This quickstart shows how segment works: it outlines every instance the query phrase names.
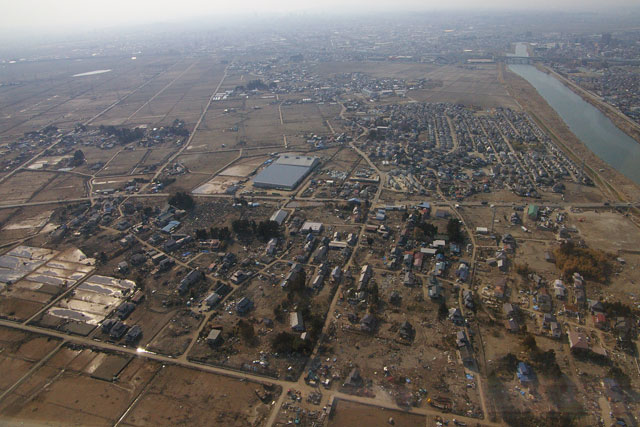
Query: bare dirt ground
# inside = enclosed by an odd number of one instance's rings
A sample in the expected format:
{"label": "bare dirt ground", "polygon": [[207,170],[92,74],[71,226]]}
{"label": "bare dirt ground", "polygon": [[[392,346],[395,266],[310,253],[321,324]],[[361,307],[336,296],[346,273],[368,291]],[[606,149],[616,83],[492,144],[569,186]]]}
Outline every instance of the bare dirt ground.
{"label": "bare dirt ground", "polygon": [[[269,413],[271,399],[278,399],[279,388],[268,389],[261,385],[180,367],[163,365],[148,360],[72,347],[63,346],[18,386],[0,404],[0,422],[19,419],[28,424],[51,425],[113,425],[119,422],[123,425],[204,425],[210,423],[213,411],[216,424],[240,426],[262,424]],[[35,363],[54,350],[60,341],[2,328],[0,332],[0,344],[2,348],[2,391],[15,384]],[[264,404],[256,394],[256,388],[264,400]]]}
{"label": "bare dirt ground", "polygon": [[389,420],[393,417],[393,425],[411,427],[419,425],[425,425],[426,421],[426,417],[424,416],[370,406],[342,400],[338,400],[335,404],[334,412],[329,419],[328,426],[336,427],[362,425],[379,426],[390,425]]}

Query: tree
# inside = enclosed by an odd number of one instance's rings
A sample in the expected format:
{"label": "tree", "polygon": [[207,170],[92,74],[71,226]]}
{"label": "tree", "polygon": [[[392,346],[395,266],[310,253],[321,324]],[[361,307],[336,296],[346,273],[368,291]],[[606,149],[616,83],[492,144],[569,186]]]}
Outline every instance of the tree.
{"label": "tree", "polygon": [[224,226],[225,227],[211,227],[210,232],[210,234],[211,238],[216,239],[223,241],[227,241],[230,240],[231,236],[231,232],[228,227]]}
{"label": "tree", "polygon": [[197,229],[195,233],[195,235],[196,239],[201,240],[206,240],[208,237],[208,233],[206,229]]}
{"label": "tree", "polygon": [[276,221],[266,220],[258,223],[256,230],[257,235],[263,240],[267,240],[273,237],[276,237],[280,235],[279,225]]}
{"label": "tree", "polygon": [[536,350],[537,350],[537,344],[534,336],[530,334],[527,334],[523,339],[522,344],[526,349],[532,352]]}
{"label": "tree", "polygon": [[272,339],[272,350],[277,353],[285,354],[296,353],[300,353],[306,355],[310,354],[313,344],[310,340],[302,340],[297,336],[287,332],[280,332]]}
{"label": "tree", "polygon": [[464,239],[464,234],[462,233],[461,224],[459,220],[455,218],[450,218],[447,224],[447,234],[451,242],[458,243],[462,243]]}
{"label": "tree", "polygon": [[239,235],[249,235],[256,231],[256,226],[255,221],[251,221],[246,219],[238,219],[232,221],[232,228],[235,233]]}
{"label": "tree", "polygon": [[275,319],[279,322],[283,322],[284,320],[284,312],[280,303],[278,305],[274,307],[273,311]]}
{"label": "tree", "polygon": [[378,309],[379,301],[380,303],[378,286],[375,282],[370,285],[369,290],[369,297],[371,312],[375,313]]}
{"label": "tree", "polygon": [[72,158],[71,165],[74,167],[82,165],[85,161],[85,156],[82,150],[76,150],[74,153],[73,160]]}
{"label": "tree", "polygon": [[438,309],[438,319],[441,320],[445,319],[448,315],[448,310],[445,302],[444,300],[440,302]]}
{"label": "tree", "polygon": [[190,210],[194,208],[195,202],[191,196],[185,192],[178,192],[168,200],[169,204],[180,209],[186,210]]}
{"label": "tree", "polygon": [[438,228],[432,224],[427,222],[420,222],[415,226],[419,229],[427,236],[431,238],[433,238],[438,232]]}
{"label": "tree", "polygon": [[304,291],[306,288],[306,273],[303,269],[296,273],[289,284],[289,294],[297,293]]}
{"label": "tree", "polygon": [[238,333],[241,338],[247,342],[252,342],[255,338],[255,334],[254,327],[247,321],[243,319],[240,319],[237,324]]}

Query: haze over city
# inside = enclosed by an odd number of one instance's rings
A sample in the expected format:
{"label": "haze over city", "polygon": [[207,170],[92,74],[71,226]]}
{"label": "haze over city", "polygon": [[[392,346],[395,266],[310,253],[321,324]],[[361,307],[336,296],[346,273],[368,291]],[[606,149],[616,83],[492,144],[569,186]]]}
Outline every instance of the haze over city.
{"label": "haze over city", "polygon": [[639,10],[637,2],[630,0],[613,0],[605,2],[597,0],[560,0],[522,1],[492,0],[480,2],[473,0],[456,0],[445,2],[429,0],[401,0],[392,2],[377,0],[370,1],[360,0],[339,1],[335,0],[314,1],[282,0],[271,1],[245,0],[234,2],[220,1],[188,0],[177,3],[169,0],[139,0],[135,1],[117,0],[106,2],[71,0],[53,2],[45,0],[30,0],[18,1],[4,0],[0,3],[3,12],[0,18],[0,31],[5,34],[37,36],[38,34],[69,33],[136,24],[163,23],[167,24],[195,19],[216,24],[216,19],[226,19],[230,17],[235,19],[260,18],[267,16],[322,14],[336,15],[347,14],[354,16],[378,13],[427,12],[434,11],[489,12],[540,11],[552,12],[605,13],[623,16],[630,10]]}

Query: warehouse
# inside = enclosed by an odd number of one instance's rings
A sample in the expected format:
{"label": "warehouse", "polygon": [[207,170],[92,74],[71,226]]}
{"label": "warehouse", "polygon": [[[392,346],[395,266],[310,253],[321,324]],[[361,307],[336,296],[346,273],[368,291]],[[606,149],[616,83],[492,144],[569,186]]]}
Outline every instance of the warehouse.
{"label": "warehouse", "polygon": [[255,187],[291,190],[295,189],[304,179],[319,163],[319,159],[315,157],[301,156],[283,155],[270,165],[261,171],[254,179],[253,183]]}

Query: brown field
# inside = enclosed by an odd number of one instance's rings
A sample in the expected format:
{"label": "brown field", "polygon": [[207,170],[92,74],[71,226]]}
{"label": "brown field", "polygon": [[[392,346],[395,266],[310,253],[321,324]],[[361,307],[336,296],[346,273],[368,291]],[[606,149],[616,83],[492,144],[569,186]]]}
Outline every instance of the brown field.
{"label": "brown field", "polygon": [[60,173],[56,178],[36,194],[32,199],[33,202],[39,201],[62,200],[66,199],[79,198],[87,196],[85,182],[87,178],[72,174]]}
{"label": "brown field", "polygon": [[126,175],[132,173],[137,165],[146,153],[146,149],[139,149],[137,150],[131,150],[121,151],[96,175],[100,177],[118,175]]}
{"label": "brown field", "polygon": [[[0,423],[11,423],[17,419],[27,423],[54,425],[112,425],[122,418],[123,425],[166,425],[180,423],[181,419],[200,426],[211,421],[211,409],[215,410],[217,420],[227,425],[257,425],[267,416],[271,408],[259,400],[253,390],[263,387],[254,383],[237,381],[226,377],[174,366],[167,366],[140,358],[107,353],[76,347],[62,347],[41,366],[17,385],[18,380],[38,361],[55,349],[60,341],[4,328],[0,328],[0,344],[3,350],[2,354],[0,390],[4,390],[17,383],[14,390],[0,405]],[[276,389],[271,396],[275,399],[280,391]],[[117,376],[117,381],[111,381],[112,376]]]}
{"label": "brown field", "polygon": [[218,425],[238,426],[259,425],[264,422],[270,411],[270,406],[261,402],[253,390],[263,388],[251,382],[242,382],[221,376],[214,375],[174,366],[167,366],[160,370],[148,387],[142,397],[134,408],[124,419],[124,425],[200,425],[212,423]]}
{"label": "brown field", "polygon": [[408,92],[407,96],[418,101],[456,103],[484,108],[506,107],[513,108],[518,108],[518,106],[502,84],[498,80],[496,64],[490,65],[474,66],[473,68],[462,66],[443,66],[430,73],[425,77],[442,82],[442,86],[437,87],[427,90],[418,90]]}
{"label": "brown field", "polygon": [[575,219],[583,219],[583,221],[576,221],[576,225],[579,231],[581,236],[589,246],[600,249],[606,252],[615,253],[619,251],[637,251],[640,240],[640,231],[637,226],[622,214],[610,211],[599,210],[597,211],[587,211],[574,214]]}
{"label": "brown field", "polygon": [[333,413],[329,419],[328,426],[334,427],[361,425],[378,426],[391,425],[387,422],[393,417],[393,426],[401,426],[412,427],[420,425],[425,425],[427,420],[425,416],[416,414],[412,414],[398,410],[391,410],[343,400],[335,400]]}
{"label": "brown field", "polygon": [[[128,58],[87,58],[80,61],[66,60],[58,60],[26,62],[3,67],[3,73],[9,81],[24,82],[19,87],[3,89],[2,107],[5,112],[9,107],[11,113],[0,118],[0,132],[6,135],[21,135],[25,132],[54,123],[59,126],[71,126],[75,123],[87,120],[104,110],[110,105],[134,91],[146,81],[163,72],[175,63],[176,58],[147,57],[133,61]],[[72,77],[75,74],[99,69],[112,69],[112,72],[81,77]]]}
{"label": "brown field", "polygon": [[56,173],[44,172],[36,173],[23,171],[15,174],[0,186],[0,204],[17,204],[29,201],[37,191],[43,189],[55,179],[57,175]]}
{"label": "brown field", "polygon": [[2,327],[0,330],[0,345],[2,348],[0,367],[0,390],[5,391],[24,375],[32,366],[55,348],[60,341],[55,339],[51,339],[33,334],[14,330]]}
{"label": "brown field", "polygon": [[238,151],[227,151],[215,153],[192,153],[186,150],[185,153],[178,157],[177,160],[194,173],[202,173],[213,174],[221,169],[230,162],[238,157]]}

